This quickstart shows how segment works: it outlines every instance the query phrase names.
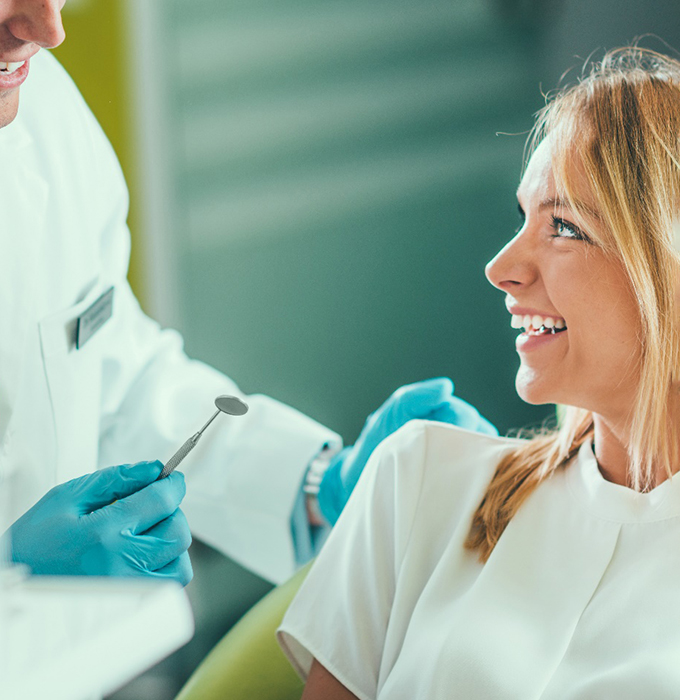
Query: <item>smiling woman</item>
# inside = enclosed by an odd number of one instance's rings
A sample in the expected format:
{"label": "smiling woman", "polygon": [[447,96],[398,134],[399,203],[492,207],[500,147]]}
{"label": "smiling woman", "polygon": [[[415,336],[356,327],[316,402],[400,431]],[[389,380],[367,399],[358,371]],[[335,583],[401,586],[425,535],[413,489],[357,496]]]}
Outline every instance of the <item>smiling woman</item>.
{"label": "smiling woman", "polygon": [[680,534],[680,481],[672,476],[680,466],[678,376],[680,344],[676,298],[680,285],[680,268],[672,237],[680,216],[680,62],[634,46],[611,52],[575,85],[554,95],[540,114],[529,141],[529,158],[517,193],[522,224],[512,239],[487,266],[488,279],[505,294],[521,360],[515,386],[525,402],[565,404],[559,427],[527,440],[485,437],[421,421],[410,424],[380,446],[283,623],[278,638],[299,673],[308,680],[303,699],[448,698],[583,700],[598,697],[674,699],[680,686],[680,613],[675,582],[680,574],[675,551]]}
{"label": "smiling woman", "polygon": [[[486,266],[490,281],[507,294],[508,309],[515,314],[518,302],[557,305],[569,331],[546,348],[522,334],[517,343],[521,364],[517,379],[518,394],[531,403],[556,402],[568,406],[559,431],[520,448],[501,465],[478,512],[468,544],[487,558],[504,527],[533,488],[570,457],[584,441],[592,439],[600,467],[610,480],[645,493],[678,470],[678,392],[674,377],[680,361],[679,321],[675,301],[678,288],[678,262],[674,247],[674,232],[680,213],[680,64],[654,52],[637,48],[611,52],[585,79],[550,102],[540,114],[529,141],[531,156],[518,192],[521,212],[526,200],[528,213],[520,233]],[[507,483],[523,485],[509,493]]]}
{"label": "smiling woman", "polygon": [[[605,249],[603,227],[591,222],[586,230],[570,222],[581,218],[578,211],[557,196],[560,185],[552,173],[555,161],[550,138],[540,144],[530,160],[517,194],[527,217],[520,231],[487,266],[487,276],[494,285],[506,293],[506,305],[512,315],[532,319],[531,326],[516,339],[521,362],[516,382],[519,395],[530,403],[559,403],[583,408],[606,417],[622,438],[630,428],[630,408],[634,405],[640,378],[640,317],[639,306],[621,256]],[[554,324],[564,327],[560,334],[548,334],[535,328],[543,315],[554,318]],[[584,201],[589,188],[586,176],[579,173],[571,176]],[[593,312],[598,314],[598,323],[593,323]]]}

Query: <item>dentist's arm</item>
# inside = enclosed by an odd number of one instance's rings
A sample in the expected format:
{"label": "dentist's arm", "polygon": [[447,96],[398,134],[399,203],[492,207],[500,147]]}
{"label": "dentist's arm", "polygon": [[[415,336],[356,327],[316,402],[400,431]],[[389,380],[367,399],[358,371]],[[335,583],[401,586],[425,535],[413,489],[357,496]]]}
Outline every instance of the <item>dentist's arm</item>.
{"label": "dentist's arm", "polygon": [[185,494],[184,476],[177,472],[162,481],[156,481],[162,467],[161,462],[143,462],[139,464],[110,467],[56,486],[10,527],[4,537],[9,537],[13,562],[27,564],[34,574],[55,575],[137,576],[174,580],[186,586],[193,574],[187,550],[191,541],[188,524],[179,506]]}

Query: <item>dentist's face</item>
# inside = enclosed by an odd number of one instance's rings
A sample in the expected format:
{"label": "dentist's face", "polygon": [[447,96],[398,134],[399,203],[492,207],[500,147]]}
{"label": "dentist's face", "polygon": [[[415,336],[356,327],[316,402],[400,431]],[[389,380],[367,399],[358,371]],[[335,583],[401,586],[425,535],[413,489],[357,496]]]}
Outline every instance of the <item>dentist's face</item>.
{"label": "dentist's face", "polygon": [[59,45],[65,37],[61,19],[61,10],[66,0],[0,0],[0,129],[14,120],[18,110],[20,85],[28,78],[30,58],[37,53],[40,48],[52,48]]}
{"label": "dentist's face", "polygon": [[[586,231],[581,230],[574,224],[574,212],[559,201],[553,177],[549,145],[545,142],[540,145],[531,159],[517,192],[523,223],[521,229],[487,266],[486,273],[490,282],[506,294],[506,304],[513,317],[513,327],[524,328],[515,342],[521,362],[516,381],[517,391],[524,400],[532,404],[558,403],[581,407],[613,420],[626,420],[636,393],[641,357],[639,309],[622,263],[593,242]],[[598,208],[590,201],[590,209]]]}

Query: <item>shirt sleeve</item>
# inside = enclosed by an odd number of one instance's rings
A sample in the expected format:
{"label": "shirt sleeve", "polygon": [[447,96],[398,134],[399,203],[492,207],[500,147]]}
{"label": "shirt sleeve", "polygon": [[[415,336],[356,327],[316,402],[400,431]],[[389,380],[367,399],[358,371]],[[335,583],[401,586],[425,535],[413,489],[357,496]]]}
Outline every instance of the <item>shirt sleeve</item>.
{"label": "shirt sleeve", "polygon": [[247,415],[239,417],[221,416],[182,465],[187,481],[187,495],[182,505],[195,535],[270,581],[279,582],[293,575],[297,558],[291,530],[291,519],[307,466],[325,443],[339,443],[340,438],[322,425],[274,399],[261,395],[244,395],[233,381],[207,364],[186,357],[181,336],[173,330],[164,330],[143,314],[125,279],[119,279],[116,285],[116,308],[109,336],[116,336],[104,355],[99,466],[151,459],[167,460],[189,436],[198,430],[213,413],[215,396],[222,394],[242,395],[249,406]]}
{"label": "shirt sleeve", "polygon": [[314,657],[346,687],[361,699],[375,698],[379,681],[382,655],[399,572],[407,546],[421,491],[426,448],[425,429],[421,422],[413,421],[382,442],[375,451],[337,523],[287,613],[277,634],[279,643],[300,676],[306,680]]}
{"label": "shirt sleeve", "polygon": [[130,241],[127,225],[128,191],[112,147],[73,84],[51,56],[42,57],[45,69],[64,93],[68,92],[79,122],[78,138],[89,147],[80,149],[83,168],[88,165],[88,211],[92,212],[82,244],[98,245],[100,283],[115,286],[112,318],[106,324],[106,347],[101,350],[101,388],[98,466],[157,459],[164,462],[210,418],[218,394],[242,395],[251,410],[243,417],[220,416],[182,465],[187,481],[187,495],[182,505],[194,535],[270,581],[279,582],[291,576],[296,568],[296,552],[291,523],[305,471],[324,443],[339,444],[340,436],[288,406],[264,395],[243,395],[236,383],[216,369],[186,356],[181,335],[172,329],[164,329],[144,314],[127,281]]}

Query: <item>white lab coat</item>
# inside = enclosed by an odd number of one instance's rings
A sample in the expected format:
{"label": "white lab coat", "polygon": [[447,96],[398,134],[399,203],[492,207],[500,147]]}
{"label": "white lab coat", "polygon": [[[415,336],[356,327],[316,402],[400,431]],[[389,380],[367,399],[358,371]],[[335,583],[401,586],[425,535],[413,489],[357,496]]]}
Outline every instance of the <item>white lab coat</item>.
{"label": "white lab coat", "polygon": [[[179,334],[163,329],[143,314],[126,281],[130,239],[126,224],[128,197],[122,174],[110,145],[70,79],[52,56],[42,50],[31,62],[30,76],[22,87],[18,119],[0,131],[0,162],[3,174],[0,195],[0,482],[5,496],[0,533],[56,484],[105,466],[148,459],[166,460],[212,414],[215,395],[240,392],[232,381],[215,370],[184,355]],[[183,507],[195,535],[271,581],[280,581],[291,574],[296,564],[289,520],[306,467],[324,443],[339,441],[337,435],[285,405],[263,396],[249,396],[250,413],[240,418],[221,416],[183,466],[188,482]],[[113,317],[80,349],[75,350],[75,320],[111,285],[115,288]]]}

